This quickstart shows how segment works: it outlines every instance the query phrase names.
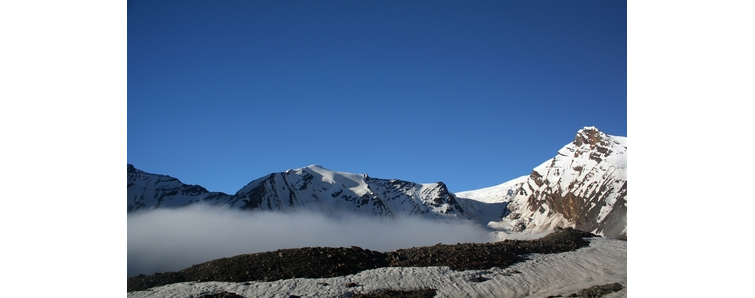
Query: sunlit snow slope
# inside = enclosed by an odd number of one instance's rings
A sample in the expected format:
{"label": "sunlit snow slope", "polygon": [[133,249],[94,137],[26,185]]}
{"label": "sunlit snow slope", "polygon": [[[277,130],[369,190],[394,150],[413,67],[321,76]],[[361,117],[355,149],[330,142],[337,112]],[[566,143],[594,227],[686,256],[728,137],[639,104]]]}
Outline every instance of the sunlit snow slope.
{"label": "sunlit snow slope", "polygon": [[[316,165],[271,174],[253,181],[233,195],[210,194],[201,187],[184,185],[174,178],[168,176],[148,174],[135,169],[129,164],[129,211],[162,207],[178,207],[201,201],[213,205],[221,205],[244,210],[277,211],[281,212],[307,210],[322,212],[333,215],[343,212],[350,212],[360,214],[386,216],[409,215],[420,215],[433,218],[463,218],[464,214],[454,195],[450,193],[442,182],[422,184],[393,179],[389,180],[385,179],[372,178],[365,174],[360,174],[332,171]],[[196,190],[190,193],[185,189]]]}
{"label": "sunlit snow slope", "polygon": [[[488,222],[488,226],[504,231],[537,233],[549,230],[556,226],[571,227],[612,238],[626,238],[627,230],[626,220],[627,194],[627,137],[607,135],[594,127],[586,127],[578,131],[573,142],[563,147],[555,157],[534,168],[531,174],[493,187],[456,193],[457,197],[467,211],[477,214],[480,219]],[[470,206],[484,211],[473,211]],[[501,217],[495,218],[498,213]]]}

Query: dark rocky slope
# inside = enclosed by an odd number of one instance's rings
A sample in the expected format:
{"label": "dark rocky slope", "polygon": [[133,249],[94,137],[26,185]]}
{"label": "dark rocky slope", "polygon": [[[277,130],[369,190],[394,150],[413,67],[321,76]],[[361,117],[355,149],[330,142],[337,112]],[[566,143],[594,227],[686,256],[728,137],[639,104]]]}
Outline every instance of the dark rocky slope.
{"label": "dark rocky slope", "polygon": [[284,249],[268,252],[241,255],[219,259],[195,265],[177,272],[170,272],[130,277],[127,281],[127,291],[145,290],[152,287],[186,281],[222,281],[233,282],[256,281],[271,281],[292,278],[322,278],[354,274],[364,270],[386,267],[411,267],[448,266],[455,270],[488,269],[494,267],[505,268],[524,259],[522,255],[534,253],[557,253],[576,250],[589,244],[583,237],[597,237],[587,232],[567,228],[557,230],[542,238],[534,240],[508,240],[491,243],[470,243],[450,245],[438,245],[395,250],[390,252],[379,252],[357,247],[343,248],[319,247],[308,247],[296,249]]}

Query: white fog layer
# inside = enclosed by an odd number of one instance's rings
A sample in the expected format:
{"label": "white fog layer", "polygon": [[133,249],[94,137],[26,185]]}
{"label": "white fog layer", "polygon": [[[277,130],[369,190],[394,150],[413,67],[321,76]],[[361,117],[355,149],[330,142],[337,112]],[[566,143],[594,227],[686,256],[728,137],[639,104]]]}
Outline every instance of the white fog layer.
{"label": "white fog layer", "polygon": [[128,276],[180,270],[195,264],[235,255],[289,248],[312,247],[344,247],[355,246],[383,252],[401,248],[432,245],[440,243],[447,244],[474,242],[488,242],[493,240],[489,230],[473,224],[418,218],[383,218],[363,216],[345,216],[337,218],[329,218],[321,214],[300,212],[291,213],[249,212],[196,205],[179,209],[159,209],[128,214]]}

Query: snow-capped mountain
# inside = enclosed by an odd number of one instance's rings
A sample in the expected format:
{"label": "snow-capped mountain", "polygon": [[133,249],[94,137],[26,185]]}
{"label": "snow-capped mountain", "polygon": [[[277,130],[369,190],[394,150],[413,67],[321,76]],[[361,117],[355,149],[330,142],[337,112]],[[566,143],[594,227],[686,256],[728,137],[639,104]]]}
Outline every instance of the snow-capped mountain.
{"label": "snow-capped mountain", "polygon": [[462,192],[456,194],[466,211],[475,214],[480,221],[487,221],[489,227],[506,231],[542,232],[557,227],[571,227],[612,238],[626,238],[627,172],[627,137],[607,135],[594,127],[586,127],[578,131],[573,142],[560,149],[555,157],[534,168],[530,175],[518,178],[500,185],[482,189]]}
{"label": "snow-capped mountain", "polygon": [[473,219],[495,230],[506,232],[524,232],[535,233],[546,232],[556,227],[571,227],[612,238],[626,238],[627,160],[627,137],[607,135],[594,127],[585,127],[578,132],[573,142],[560,149],[555,157],[534,168],[530,174],[495,186],[452,194],[442,182],[423,184],[393,179],[377,179],[367,175],[334,171],[315,165],[274,173],[250,182],[233,195],[217,192],[210,192],[198,185],[186,185],[171,176],[145,173],[128,164],[128,212],[144,209],[178,207],[200,202],[251,211],[258,210],[282,212],[306,210],[336,215],[346,212],[377,216],[416,215],[433,218]]}
{"label": "snow-capped mountain", "polygon": [[162,207],[179,207],[201,201],[213,205],[221,205],[244,210],[285,211],[309,210],[334,215],[344,212],[381,216],[418,215],[434,218],[463,218],[464,214],[454,195],[450,193],[442,182],[422,184],[393,179],[389,180],[369,177],[365,174],[356,174],[329,170],[316,165],[274,173],[251,182],[233,195],[221,193],[211,193],[201,187],[193,185],[185,185],[176,179],[168,176],[148,174],[129,166],[129,211]]}
{"label": "snow-capped mountain", "polygon": [[205,200],[213,201],[222,199],[230,196],[221,192],[210,192],[204,188],[198,185],[188,185],[171,176],[147,173],[136,168],[132,165],[128,163],[128,186],[127,190],[128,212],[136,211],[140,209],[147,209],[167,207],[179,207]]}

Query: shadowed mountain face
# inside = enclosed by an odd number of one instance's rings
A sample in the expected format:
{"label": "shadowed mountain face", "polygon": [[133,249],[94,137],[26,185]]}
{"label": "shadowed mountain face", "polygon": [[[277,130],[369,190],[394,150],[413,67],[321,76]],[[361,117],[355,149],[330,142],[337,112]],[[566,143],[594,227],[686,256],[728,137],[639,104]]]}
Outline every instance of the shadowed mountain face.
{"label": "shadowed mountain face", "polygon": [[367,175],[334,171],[315,165],[274,173],[250,182],[233,195],[217,192],[210,192],[198,185],[187,185],[170,176],[146,173],[128,164],[128,212],[158,208],[175,208],[199,202],[242,210],[286,212],[299,211],[315,211],[334,216],[347,213],[375,216],[419,216],[433,218],[473,219],[495,230],[540,233],[559,227],[571,227],[612,238],[626,238],[627,163],[627,138],[607,135],[594,127],[586,127],[578,131],[573,142],[559,149],[555,157],[534,168],[530,174],[492,187],[452,194],[442,182],[423,184],[393,179],[377,179]]}
{"label": "shadowed mountain face", "polygon": [[198,185],[188,185],[181,182],[177,179],[170,176],[147,173],[136,168],[132,165],[128,163],[128,186],[127,190],[128,212],[144,209],[163,208],[172,208],[179,207],[202,201],[214,201],[229,197],[229,195],[219,192],[210,192],[204,188]]}

